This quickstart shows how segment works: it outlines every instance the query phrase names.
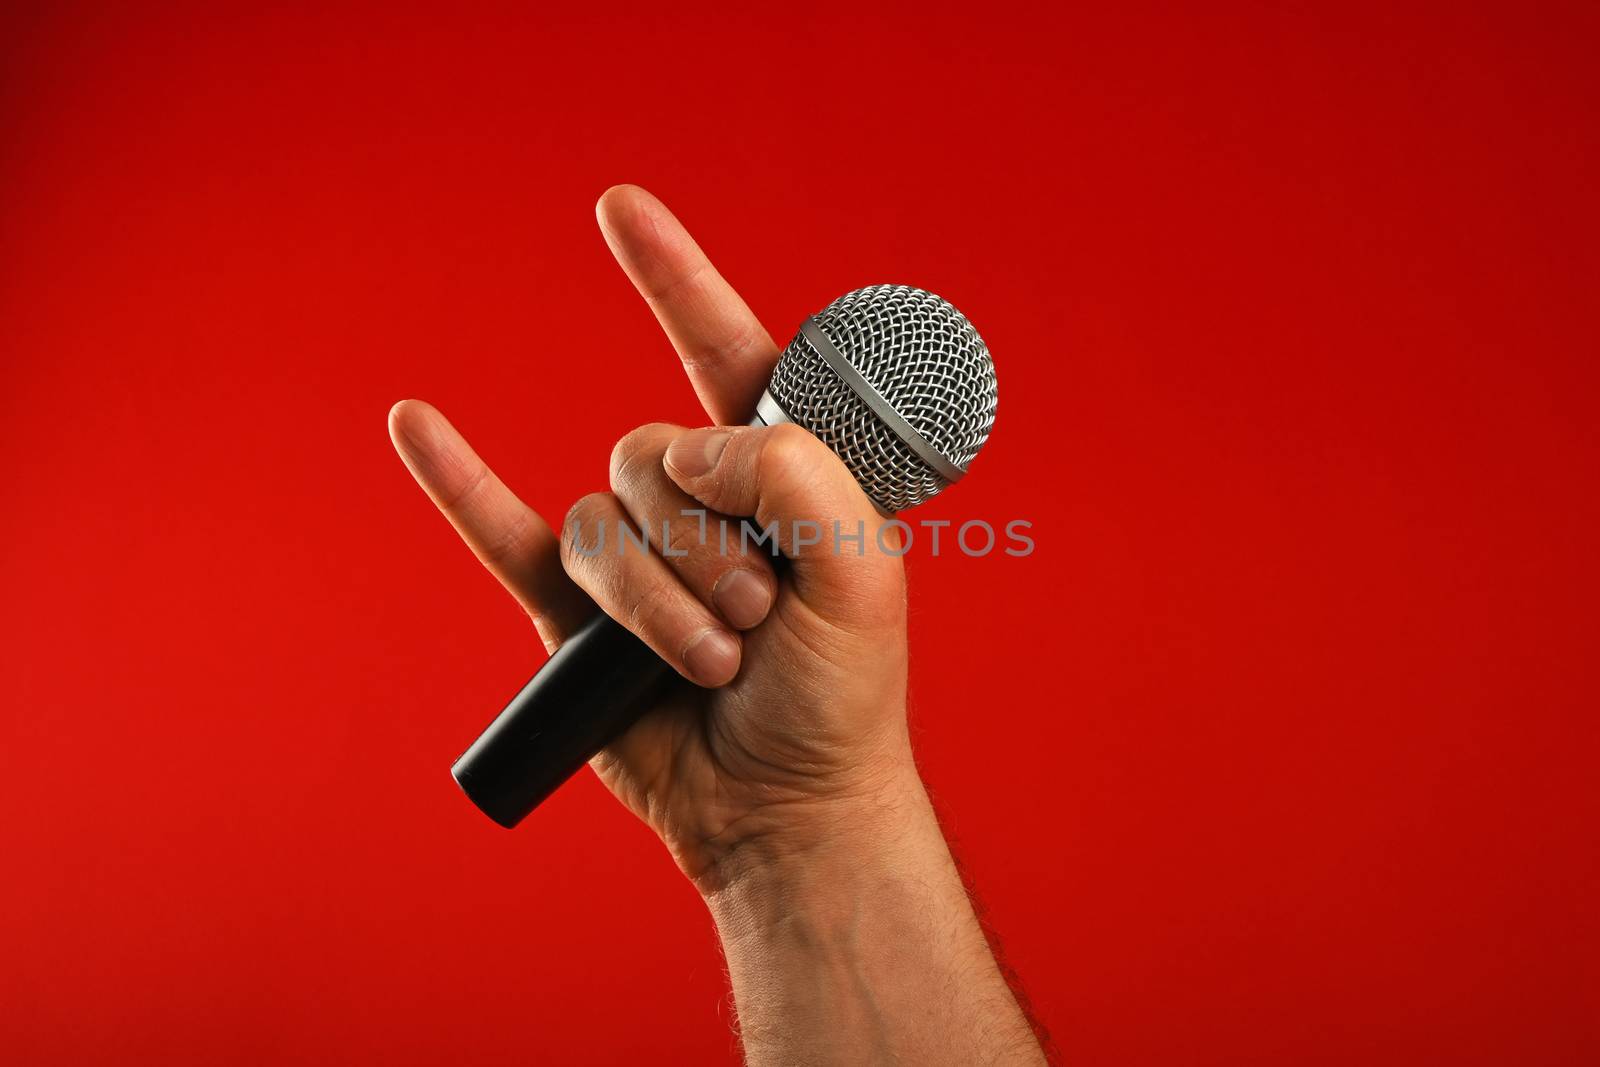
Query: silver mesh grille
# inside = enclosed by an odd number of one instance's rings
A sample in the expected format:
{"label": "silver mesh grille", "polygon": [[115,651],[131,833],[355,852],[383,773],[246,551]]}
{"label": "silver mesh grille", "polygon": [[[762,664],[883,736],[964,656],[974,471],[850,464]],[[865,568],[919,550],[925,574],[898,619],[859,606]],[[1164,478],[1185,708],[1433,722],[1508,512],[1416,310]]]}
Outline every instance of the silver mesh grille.
{"label": "silver mesh grille", "polygon": [[[858,289],[840,297],[813,318],[842,355],[939,454],[964,471],[989,437],[997,406],[997,380],[988,350],[970,322],[955,307],[933,293],[907,286],[883,285]],[[950,484],[896,435],[829,365],[804,335],[798,333],[781,355],[768,390],[793,421],[809,430],[840,456],[872,499],[891,512],[925,502]]]}

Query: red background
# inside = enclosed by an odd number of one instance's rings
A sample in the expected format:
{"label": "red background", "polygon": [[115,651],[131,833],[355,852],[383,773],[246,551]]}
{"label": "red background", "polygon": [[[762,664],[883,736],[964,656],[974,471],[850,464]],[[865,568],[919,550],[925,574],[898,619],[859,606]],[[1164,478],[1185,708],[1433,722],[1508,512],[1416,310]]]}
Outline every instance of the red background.
{"label": "red background", "polygon": [[514,834],[495,828],[456,793],[447,766],[543,656],[529,626],[415,488],[385,438],[386,408],[411,394],[435,401],[547,517],[602,481],[610,442],[644,420],[703,421],[668,346],[602,245],[590,208],[607,184],[634,180],[669,203],[778,337],[846,288],[899,280],[944,293],[971,315],[997,355],[999,427],[971,478],[921,517],[1033,520],[1039,550],[1029,559],[913,558],[913,713],[922,762],[1010,961],[1068,1061],[1130,1063],[1575,1063],[1600,1056],[1596,910],[1596,576],[1597,10],[1593,5],[1261,6],[1053,13],[989,4],[952,11],[437,10],[254,15],[10,5],[0,32],[0,442],[5,460],[1,1056],[28,1061],[311,1062],[727,1062],[735,1057],[718,952],[701,904],[658,845],[585,774]]}

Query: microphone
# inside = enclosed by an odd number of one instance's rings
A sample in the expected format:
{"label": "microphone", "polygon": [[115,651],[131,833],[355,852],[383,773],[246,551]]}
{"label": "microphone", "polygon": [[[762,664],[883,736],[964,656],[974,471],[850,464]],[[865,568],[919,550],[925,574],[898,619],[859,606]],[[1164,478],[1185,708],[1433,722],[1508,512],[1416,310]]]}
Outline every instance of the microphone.
{"label": "microphone", "polygon": [[[931,292],[902,285],[877,285],[847,293],[807,320],[781,355],[750,425],[797,424],[816,436],[840,457],[879,510],[888,515],[922,503],[961,478],[991,433],[997,405],[997,380],[987,346],[960,310]],[[451,773],[468,798],[500,826],[514,827],[609,742],[622,734],[650,705],[652,698],[676,677],[673,669],[635,635],[601,611],[568,638],[454,764]]]}

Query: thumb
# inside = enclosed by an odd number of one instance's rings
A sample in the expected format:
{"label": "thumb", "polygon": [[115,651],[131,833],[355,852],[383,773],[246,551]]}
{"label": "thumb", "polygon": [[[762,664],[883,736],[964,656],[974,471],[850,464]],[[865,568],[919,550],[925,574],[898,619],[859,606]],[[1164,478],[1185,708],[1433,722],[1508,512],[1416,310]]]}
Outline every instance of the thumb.
{"label": "thumb", "polygon": [[839,457],[812,434],[792,424],[768,427],[716,427],[686,432],[669,445],[662,460],[669,478],[711,510],[730,516],[753,517],[759,530],[749,535],[775,545],[793,564],[794,587],[803,601],[830,621],[845,625],[876,625],[903,608],[904,582],[899,532],[879,513]]}

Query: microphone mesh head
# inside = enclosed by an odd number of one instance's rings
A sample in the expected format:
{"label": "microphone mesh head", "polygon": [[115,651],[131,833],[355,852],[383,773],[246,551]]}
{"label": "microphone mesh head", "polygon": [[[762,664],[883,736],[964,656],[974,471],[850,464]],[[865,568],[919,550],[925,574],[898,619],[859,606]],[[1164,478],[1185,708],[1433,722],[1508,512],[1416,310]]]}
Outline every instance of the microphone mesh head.
{"label": "microphone mesh head", "polygon": [[[838,351],[890,406],[945,460],[964,471],[989,437],[997,406],[997,380],[988,349],[972,325],[958,309],[933,293],[907,286],[881,285],[858,289],[840,297],[813,318]],[[838,454],[866,491],[883,509],[893,512],[924,502],[950,484],[873,411],[870,405],[840,376],[802,332],[789,343],[775,369],[768,390],[792,421],[809,430]]]}

